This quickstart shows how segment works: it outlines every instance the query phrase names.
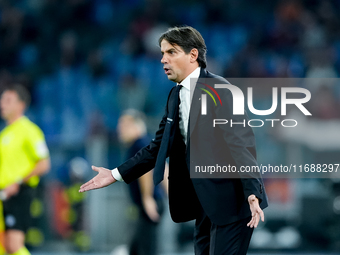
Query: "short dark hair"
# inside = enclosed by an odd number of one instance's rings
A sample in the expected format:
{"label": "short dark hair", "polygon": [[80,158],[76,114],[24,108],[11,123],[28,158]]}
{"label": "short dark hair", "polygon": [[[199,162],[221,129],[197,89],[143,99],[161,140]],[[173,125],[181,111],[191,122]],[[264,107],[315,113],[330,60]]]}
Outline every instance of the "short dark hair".
{"label": "short dark hair", "polygon": [[160,37],[158,41],[160,47],[162,41],[165,40],[172,45],[176,44],[180,46],[184,51],[187,55],[195,47],[198,51],[198,56],[197,61],[200,67],[205,68],[207,64],[206,57],[207,48],[204,40],[201,34],[197,30],[192,27],[188,26],[181,27],[174,27],[170,28],[164,33]]}
{"label": "short dark hair", "polygon": [[31,97],[29,92],[27,88],[24,86],[20,84],[13,84],[5,88],[3,92],[8,91],[12,91],[16,93],[17,94],[20,101],[24,102],[24,103],[27,109],[28,108],[31,102]]}

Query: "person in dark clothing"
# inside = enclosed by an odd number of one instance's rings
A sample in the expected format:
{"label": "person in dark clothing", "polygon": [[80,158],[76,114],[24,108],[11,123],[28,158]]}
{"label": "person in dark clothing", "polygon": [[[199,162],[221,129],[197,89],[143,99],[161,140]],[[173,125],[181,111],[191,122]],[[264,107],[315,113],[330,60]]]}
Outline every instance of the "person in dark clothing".
{"label": "person in dark clothing", "polygon": [[[164,192],[160,186],[161,185],[153,186],[152,170],[137,180],[133,181],[128,185],[130,194],[132,201],[138,209],[138,216],[129,249],[130,255],[153,255],[158,254],[157,241],[157,231],[164,207],[163,202]],[[127,159],[133,156],[142,148],[148,145],[151,139],[147,135],[144,114],[135,110],[130,109],[125,111],[119,119],[118,130],[118,135],[121,142],[128,147],[126,155]]]}

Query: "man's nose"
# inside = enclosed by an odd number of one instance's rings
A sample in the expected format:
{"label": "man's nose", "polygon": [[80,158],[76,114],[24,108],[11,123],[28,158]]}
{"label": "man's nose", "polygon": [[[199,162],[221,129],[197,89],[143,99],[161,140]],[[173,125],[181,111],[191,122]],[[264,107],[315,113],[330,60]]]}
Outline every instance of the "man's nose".
{"label": "man's nose", "polygon": [[161,60],[162,65],[163,64],[167,63],[167,60],[165,56],[163,55],[162,59]]}

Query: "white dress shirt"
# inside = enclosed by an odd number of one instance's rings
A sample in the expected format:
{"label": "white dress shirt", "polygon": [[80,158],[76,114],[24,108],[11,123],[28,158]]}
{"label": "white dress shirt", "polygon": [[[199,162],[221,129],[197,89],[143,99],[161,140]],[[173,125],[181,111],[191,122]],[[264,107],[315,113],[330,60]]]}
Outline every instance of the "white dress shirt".
{"label": "white dress shirt", "polygon": [[[196,85],[197,80],[199,77],[201,68],[197,67],[194,71],[185,78],[181,83],[176,85],[182,85],[183,87],[181,88],[179,98],[180,96],[179,113],[179,126],[182,137],[185,144],[187,143],[188,123],[189,119],[190,107],[191,103],[190,84],[191,79],[196,79],[195,83]],[[111,171],[112,172],[112,176],[118,181],[124,181],[121,175],[118,170],[118,168],[116,168]]]}
{"label": "white dress shirt", "polygon": [[187,141],[188,125],[189,117],[191,102],[190,87],[190,83],[191,79],[195,79],[194,81],[195,86],[200,74],[200,67],[198,67],[179,84],[183,86],[180,91],[180,95],[179,116],[179,126],[181,134],[186,145]]}

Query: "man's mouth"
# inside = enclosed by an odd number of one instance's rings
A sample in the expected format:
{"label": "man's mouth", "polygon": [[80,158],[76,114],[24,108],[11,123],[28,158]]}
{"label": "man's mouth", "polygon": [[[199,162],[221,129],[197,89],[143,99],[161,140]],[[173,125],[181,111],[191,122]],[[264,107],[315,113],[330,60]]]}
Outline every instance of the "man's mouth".
{"label": "man's mouth", "polygon": [[171,73],[171,69],[167,68],[164,68],[165,74],[168,75]]}

